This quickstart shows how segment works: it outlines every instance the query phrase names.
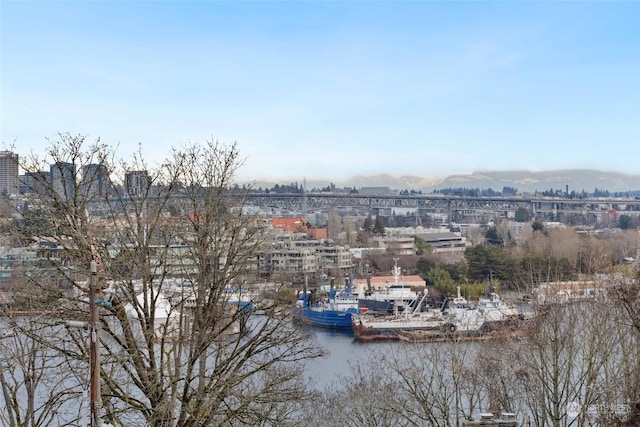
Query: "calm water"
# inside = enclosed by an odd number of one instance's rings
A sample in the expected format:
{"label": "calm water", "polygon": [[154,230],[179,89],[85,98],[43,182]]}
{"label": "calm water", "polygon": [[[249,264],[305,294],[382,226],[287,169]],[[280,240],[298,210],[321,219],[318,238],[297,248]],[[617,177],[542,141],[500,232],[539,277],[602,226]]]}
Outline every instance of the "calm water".
{"label": "calm water", "polygon": [[391,341],[369,342],[360,342],[355,340],[352,331],[339,331],[323,328],[306,327],[314,333],[320,345],[329,353],[327,357],[307,362],[308,377],[312,379],[318,390],[322,390],[333,382],[340,383],[345,382],[345,377],[350,377],[351,366],[359,361],[366,361],[370,355],[386,348],[402,345],[402,343]]}

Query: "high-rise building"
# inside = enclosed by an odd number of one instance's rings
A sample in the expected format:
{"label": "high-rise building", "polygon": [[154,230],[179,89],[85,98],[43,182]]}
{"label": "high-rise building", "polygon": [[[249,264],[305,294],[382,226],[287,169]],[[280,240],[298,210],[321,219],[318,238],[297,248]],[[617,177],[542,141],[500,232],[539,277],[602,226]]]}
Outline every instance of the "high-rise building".
{"label": "high-rise building", "polygon": [[58,162],[51,165],[50,170],[51,182],[53,190],[60,199],[68,201],[75,197],[75,179],[76,171],[74,163]]}
{"label": "high-rise building", "polygon": [[18,154],[8,151],[0,151],[0,194],[18,194],[19,179],[18,176],[19,169],[18,162]]}
{"label": "high-rise building", "polygon": [[147,171],[132,171],[125,174],[125,186],[127,194],[133,197],[138,197],[144,195],[148,190],[150,183],[149,175]]}
{"label": "high-rise building", "polygon": [[108,179],[108,172],[106,166],[99,164],[89,164],[82,167],[82,175],[81,188],[83,193],[89,196],[105,196],[107,191]]}
{"label": "high-rise building", "polygon": [[50,183],[50,173],[43,171],[39,171],[37,172],[28,172],[23,175],[19,176],[20,183],[19,184],[19,192],[22,194],[30,194],[34,193],[43,195],[46,193],[45,189],[49,181]]}

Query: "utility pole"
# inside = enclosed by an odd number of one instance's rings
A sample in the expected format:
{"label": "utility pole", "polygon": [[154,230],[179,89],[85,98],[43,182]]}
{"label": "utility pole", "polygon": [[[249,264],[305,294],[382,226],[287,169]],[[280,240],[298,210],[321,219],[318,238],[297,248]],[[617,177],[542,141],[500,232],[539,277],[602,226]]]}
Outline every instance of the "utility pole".
{"label": "utility pole", "polygon": [[90,264],[90,271],[91,271],[89,292],[90,318],[89,324],[90,340],[89,352],[90,382],[90,427],[101,427],[102,425],[100,414],[101,410],[100,379],[100,334],[101,326],[99,320],[99,312],[100,306],[97,302],[97,263],[93,259]]}

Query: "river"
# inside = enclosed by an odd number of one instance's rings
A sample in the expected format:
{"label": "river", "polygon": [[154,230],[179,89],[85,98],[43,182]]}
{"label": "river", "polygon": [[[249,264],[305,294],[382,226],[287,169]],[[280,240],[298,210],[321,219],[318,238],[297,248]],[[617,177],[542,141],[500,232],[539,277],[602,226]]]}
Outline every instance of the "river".
{"label": "river", "polygon": [[395,341],[360,342],[355,340],[352,331],[344,331],[321,328],[305,327],[313,332],[318,342],[328,353],[327,357],[307,361],[307,376],[311,379],[315,386],[320,391],[331,384],[341,382],[350,375],[352,365],[360,361],[365,362],[374,352],[383,351],[391,347],[396,348],[403,343]]}

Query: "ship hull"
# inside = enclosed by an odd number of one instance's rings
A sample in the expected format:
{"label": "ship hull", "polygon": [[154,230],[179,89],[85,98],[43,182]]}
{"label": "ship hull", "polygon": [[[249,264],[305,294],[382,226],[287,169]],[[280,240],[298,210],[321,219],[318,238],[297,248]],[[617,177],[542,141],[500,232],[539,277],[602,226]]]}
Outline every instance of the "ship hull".
{"label": "ship hull", "polygon": [[345,310],[315,310],[314,308],[307,307],[295,309],[293,315],[294,319],[301,323],[312,326],[336,329],[344,329],[348,330],[352,328],[352,315],[357,313],[357,309],[353,308]]}
{"label": "ship hull", "polygon": [[440,332],[445,324],[440,318],[434,317],[418,319],[417,318],[407,319],[377,319],[367,315],[361,316],[352,316],[352,329],[356,340],[364,341],[383,340],[400,340],[400,332],[418,330]]}

